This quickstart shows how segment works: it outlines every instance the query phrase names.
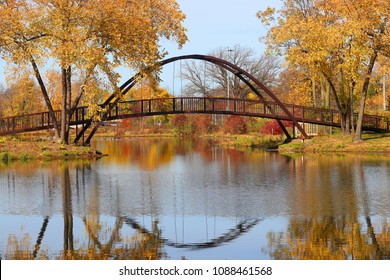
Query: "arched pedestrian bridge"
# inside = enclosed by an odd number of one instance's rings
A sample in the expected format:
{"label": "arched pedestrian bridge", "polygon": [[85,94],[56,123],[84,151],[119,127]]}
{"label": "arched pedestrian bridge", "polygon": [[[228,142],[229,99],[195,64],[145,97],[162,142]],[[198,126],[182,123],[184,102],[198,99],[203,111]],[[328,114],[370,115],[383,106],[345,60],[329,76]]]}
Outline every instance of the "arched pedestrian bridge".
{"label": "arched pedestrian bridge", "polygon": [[[177,97],[173,98],[134,100],[116,103],[105,115],[104,120],[113,120],[157,115],[180,114],[222,114],[257,117],[290,121],[290,117],[275,102],[269,101],[266,103],[261,100],[245,99],[214,98],[208,97]],[[0,136],[49,129],[53,127],[48,112],[42,112],[18,116],[3,118],[0,119]],[[298,122],[315,124],[336,127],[340,127],[340,119],[338,110],[325,109],[289,104],[284,104]],[[378,131],[389,130],[389,125],[382,116],[365,115],[363,129],[367,131]],[[86,117],[88,114],[88,107],[78,107],[73,114],[70,125],[81,127],[91,120]],[[59,118],[61,111],[54,111]]]}
{"label": "arched pedestrian bridge", "polygon": [[[121,99],[130,89],[134,87],[142,76],[141,72],[132,77],[121,86],[119,94],[112,94],[100,107],[100,117],[98,123],[89,117],[88,107],[79,107],[73,108],[69,124],[76,127],[76,136],[74,142],[79,142],[82,138],[84,144],[88,144],[100,125],[102,121],[157,115],[178,114],[223,114],[267,118],[277,120],[288,139],[291,137],[281,121],[291,121],[295,127],[299,130],[303,137],[308,138],[307,134],[303,128],[302,123],[308,123],[336,127],[340,127],[340,113],[336,110],[294,105],[282,103],[273,92],[249,73],[234,64],[216,57],[201,55],[188,55],[167,59],[160,62],[161,66],[180,60],[191,59],[202,60],[216,65],[232,73],[251,89],[251,91],[257,95],[257,99],[242,99],[207,97],[178,97],[159,99],[152,99],[121,101]],[[49,112],[40,112],[26,115],[0,118],[0,136],[19,133],[49,129],[54,126]],[[370,131],[389,131],[389,123],[383,116],[365,115],[363,121],[363,130]],[[60,111],[55,111],[56,120],[60,120]]]}

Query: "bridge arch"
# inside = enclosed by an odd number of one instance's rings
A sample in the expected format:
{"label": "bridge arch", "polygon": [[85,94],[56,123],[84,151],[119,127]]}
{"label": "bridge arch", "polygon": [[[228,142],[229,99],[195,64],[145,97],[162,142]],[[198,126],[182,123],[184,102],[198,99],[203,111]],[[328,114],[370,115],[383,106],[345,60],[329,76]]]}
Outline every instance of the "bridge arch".
{"label": "bridge arch", "polygon": [[[262,101],[272,113],[288,139],[291,137],[280,118],[277,117],[272,106],[267,105],[269,101],[276,103],[284,112],[288,119],[293,122],[294,126],[299,130],[303,137],[308,138],[308,136],[303,128],[298,121],[280,100],[276,96],[270,89],[248,72],[228,61],[216,57],[205,55],[194,54],[190,55],[179,56],[163,60],[158,64],[162,66],[176,61],[192,59],[205,61],[219,66],[232,73],[248,86]],[[150,68],[138,73],[121,85],[119,94],[115,93],[108,97],[102,105],[101,105],[103,109],[107,108],[100,121],[96,123],[83,144],[88,145],[102,122],[107,118],[108,113],[130,89],[134,87],[143,76],[145,72],[149,71],[152,69]],[[77,135],[74,142],[77,143],[85,133],[87,129],[93,124],[92,117]],[[271,100],[265,98],[264,93],[268,96]]]}
{"label": "bridge arch", "polygon": [[[252,228],[264,220],[256,218],[252,219],[241,220],[236,226],[229,230],[225,233],[214,239],[205,242],[193,243],[180,243],[164,238],[162,238],[163,243],[167,246],[175,248],[184,248],[194,250],[208,249],[209,248],[217,247],[230,242],[238,238],[245,233],[249,232]],[[133,228],[138,230],[144,234],[150,236],[151,232],[147,229],[139,224],[136,220],[126,216],[123,218],[125,223]]]}

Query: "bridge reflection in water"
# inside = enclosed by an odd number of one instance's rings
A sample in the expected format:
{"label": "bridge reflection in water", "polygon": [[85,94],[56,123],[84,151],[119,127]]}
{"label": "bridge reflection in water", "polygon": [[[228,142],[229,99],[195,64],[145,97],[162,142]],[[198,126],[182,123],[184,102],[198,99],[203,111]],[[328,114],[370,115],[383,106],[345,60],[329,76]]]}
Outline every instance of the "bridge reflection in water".
{"label": "bridge reflection in water", "polygon": [[390,248],[389,159],[385,157],[342,157],[321,155],[292,158],[260,151],[241,151],[226,149],[206,143],[176,143],[170,140],[143,140],[101,141],[93,143],[111,156],[92,163],[85,162],[51,163],[40,166],[35,162],[3,166],[0,170],[0,216],[2,227],[0,234],[0,252],[3,259],[59,258],[64,259],[161,259],[186,257],[192,259],[200,258],[209,259],[389,259]]}
{"label": "bridge reflection in water", "polygon": [[[238,221],[233,227],[215,238],[200,237],[198,242],[194,241],[187,243],[178,241],[176,232],[182,230],[182,226],[175,225],[176,241],[165,238],[157,218],[151,218],[148,223],[126,216],[112,216],[109,222],[101,220],[100,206],[98,202],[101,198],[99,192],[95,188],[91,189],[89,201],[84,201],[83,206],[79,204],[80,192],[88,191],[88,186],[80,185],[91,170],[77,167],[74,179],[70,175],[69,166],[65,165],[60,168],[59,175],[60,186],[47,186],[53,191],[61,187],[61,197],[56,197],[62,199],[63,233],[63,248],[53,255],[48,255],[47,246],[41,246],[45,238],[46,231],[50,231],[51,225],[51,220],[55,220],[54,226],[58,226],[58,219],[55,212],[49,214],[42,219],[42,224],[36,238],[25,233],[20,240],[17,235],[11,234],[8,238],[7,251],[4,257],[8,259],[39,259],[46,258],[77,259],[163,259],[167,257],[164,246],[197,250],[220,246],[230,242],[244,234],[261,221],[257,219]],[[87,236],[87,243],[80,242],[80,225],[74,225],[82,223]],[[89,205],[82,217],[78,217],[79,213],[75,213],[78,206],[84,207]],[[35,244],[30,244],[28,239],[35,240]],[[45,208],[52,208],[56,205],[46,205]],[[76,181],[76,187],[70,184]],[[42,201],[43,205],[49,202]],[[184,228],[182,233],[184,241]]]}

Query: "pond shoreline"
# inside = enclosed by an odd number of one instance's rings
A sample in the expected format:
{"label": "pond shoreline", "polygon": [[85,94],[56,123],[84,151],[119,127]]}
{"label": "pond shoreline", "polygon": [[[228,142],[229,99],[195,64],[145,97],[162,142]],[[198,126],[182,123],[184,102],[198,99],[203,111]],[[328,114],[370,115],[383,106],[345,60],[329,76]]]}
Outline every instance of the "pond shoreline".
{"label": "pond shoreline", "polygon": [[[201,138],[216,140],[218,145],[236,148],[256,148],[285,154],[300,153],[347,153],[351,154],[355,153],[374,154],[390,154],[390,134],[370,134],[364,135],[363,141],[356,143],[352,141],[349,137],[333,136],[317,136],[307,140],[295,139],[287,143],[283,143],[283,139],[278,136],[265,136],[256,134],[252,135],[209,135],[197,136]],[[5,162],[35,160],[62,160],[85,159],[97,159],[106,156],[99,151],[93,149],[89,146],[73,145],[74,144],[66,145],[60,143],[44,140],[40,137],[18,138],[0,138],[0,162]],[[173,138],[178,136],[167,134],[151,135],[129,135],[117,139],[146,138],[166,137]],[[112,138],[101,134],[98,138]]]}
{"label": "pond shoreline", "polygon": [[0,141],[0,162],[8,163],[15,161],[43,160],[47,161],[52,160],[61,160],[84,159],[96,159],[104,156],[102,153],[89,147],[74,145],[64,145],[64,144],[47,141],[37,140],[9,140],[9,141]]}
{"label": "pond shoreline", "polygon": [[295,139],[291,142],[279,145],[279,153],[328,153],[369,154],[390,154],[390,134],[363,134],[363,140],[359,142],[353,142],[351,137],[333,136],[319,136],[304,140],[300,139]]}

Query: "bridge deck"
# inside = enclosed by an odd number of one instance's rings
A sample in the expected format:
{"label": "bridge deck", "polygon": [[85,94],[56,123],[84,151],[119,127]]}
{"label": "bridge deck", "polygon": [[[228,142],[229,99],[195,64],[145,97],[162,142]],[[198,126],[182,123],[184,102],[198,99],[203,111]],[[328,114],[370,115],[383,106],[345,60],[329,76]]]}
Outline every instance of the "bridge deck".
{"label": "bridge deck", "polygon": [[[217,98],[201,97],[181,97],[175,98],[136,100],[122,102],[109,106],[106,120],[111,120],[136,117],[169,114],[195,113],[224,114],[259,117],[282,120],[291,120],[275,101],[270,101],[265,102],[261,100]],[[0,118],[0,136],[19,133],[49,129],[53,127],[48,111],[47,112],[36,113],[4,118]],[[289,104],[283,104],[299,122],[317,124],[327,126],[340,127],[340,118],[338,110],[309,107]],[[389,123],[387,119],[381,116],[369,115],[365,115],[363,122],[363,129],[370,131],[389,131]],[[91,112],[88,112],[88,107],[79,107],[75,110],[69,125],[84,125],[90,121]],[[58,121],[60,118],[60,111],[55,112]]]}

